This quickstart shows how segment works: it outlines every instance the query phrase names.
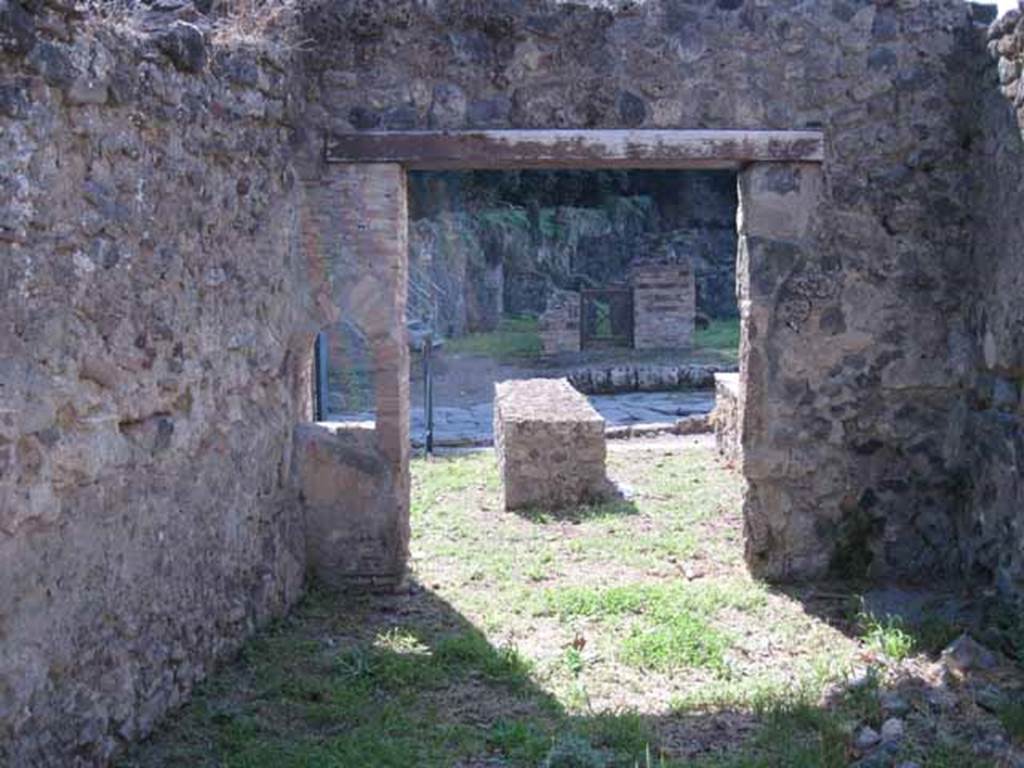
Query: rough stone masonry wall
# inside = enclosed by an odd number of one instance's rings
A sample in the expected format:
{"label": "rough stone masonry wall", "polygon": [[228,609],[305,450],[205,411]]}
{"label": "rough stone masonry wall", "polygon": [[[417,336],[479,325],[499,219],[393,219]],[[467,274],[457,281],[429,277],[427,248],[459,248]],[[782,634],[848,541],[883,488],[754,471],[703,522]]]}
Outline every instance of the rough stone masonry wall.
{"label": "rough stone masonry wall", "polygon": [[306,268],[299,257],[299,184],[289,162],[289,62],[267,47],[210,45],[208,33],[166,17],[147,33],[105,20],[70,18],[40,2],[34,15],[10,1],[0,7],[0,765],[101,765],[120,742],[144,736],[167,709],[182,701],[215,659],[236,646],[255,626],[290,606],[303,584],[303,527],[287,485],[293,425],[303,416],[302,369],[316,324],[307,303]]}
{"label": "rough stone masonry wall", "polygon": [[955,515],[962,494],[951,470],[958,436],[948,414],[959,405],[970,343],[961,306],[968,263],[965,132],[959,119],[972,107],[965,92],[950,85],[975,57],[967,5],[959,0],[916,2],[709,0],[693,3],[658,0],[612,8],[534,0],[522,2],[320,0],[303,16],[311,83],[309,121],[327,130],[513,128],[821,128],[828,140],[818,215],[801,248],[772,238],[752,243],[775,285],[764,298],[764,401],[778,403],[781,421],[766,421],[760,443],[775,453],[758,459],[774,473],[770,492],[760,494],[759,509],[787,511],[761,539],[766,548],[751,559],[757,573],[778,577],[840,573],[901,574],[921,578],[948,571],[956,560]]}
{"label": "rough stone masonry wall", "polygon": [[971,139],[974,157],[972,195],[976,228],[973,249],[975,280],[970,326],[974,342],[975,358],[963,422],[962,512],[957,528],[966,575],[994,582],[1002,594],[1024,600],[1024,405],[1020,396],[1024,379],[1024,222],[1021,218],[1024,202],[1024,87],[1020,76],[1024,65],[1024,25],[1019,12],[1012,12],[993,25],[987,35],[979,34],[978,46],[987,45],[989,55],[970,74],[978,100]]}

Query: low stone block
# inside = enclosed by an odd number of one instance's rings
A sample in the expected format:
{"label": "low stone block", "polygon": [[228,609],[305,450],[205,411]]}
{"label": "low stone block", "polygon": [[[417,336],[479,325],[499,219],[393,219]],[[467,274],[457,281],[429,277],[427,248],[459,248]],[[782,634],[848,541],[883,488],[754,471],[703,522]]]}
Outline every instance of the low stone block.
{"label": "low stone block", "polygon": [[532,379],[496,383],[494,414],[494,435],[505,510],[533,507],[553,510],[601,500],[609,496],[611,487],[606,476],[605,421],[582,395],[564,379]]}
{"label": "low stone block", "polygon": [[321,585],[348,592],[388,591],[402,584],[406,556],[407,526],[396,498],[396,479],[393,464],[380,450],[373,422],[322,422],[299,424],[295,430],[295,451],[293,455],[293,471],[305,522],[308,566]]}

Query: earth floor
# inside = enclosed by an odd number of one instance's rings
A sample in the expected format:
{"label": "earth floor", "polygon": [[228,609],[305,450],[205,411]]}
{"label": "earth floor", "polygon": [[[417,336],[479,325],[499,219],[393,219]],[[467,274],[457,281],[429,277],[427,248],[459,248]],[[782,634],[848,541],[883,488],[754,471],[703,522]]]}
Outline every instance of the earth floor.
{"label": "earth floor", "polygon": [[[467,451],[413,462],[412,581],[403,594],[347,599],[313,589],[290,616],[265,630],[195,692],[194,700],[145,743],[130,750],[122,766],[316,767],[691,766],[706,768],[837,766],[1024,766],[1024,673],[1013,659],[1024,623],[988,607],[982,596],[896,587],[871,591],[851,583],[776,589],[749,578],[742,557],[741,477],[718,459],[706,437],[622,441],[609,445],[609,475],[627,492],[628,500],[554,514],[503,512],[493,452]],[[968,628],[992,650],[964,642],[956,663],[938,653]]]}

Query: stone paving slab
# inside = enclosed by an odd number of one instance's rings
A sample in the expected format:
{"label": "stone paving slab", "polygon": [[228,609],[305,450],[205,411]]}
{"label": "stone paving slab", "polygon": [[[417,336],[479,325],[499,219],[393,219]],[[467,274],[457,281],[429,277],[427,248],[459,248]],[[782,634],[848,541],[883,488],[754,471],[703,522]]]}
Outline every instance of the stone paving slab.
{"label": "stone paving slab", "polygon": [[[592,395],[587,398],[610,427],[668,423],[689,415],[709,413],[714,406],[715,392],[708,390],[669,392],[639,392],[616,395]],[[482,402],[463,406],[434,407],[434,442],[459,443],[489,443],[493,438],[493,402]],[[421,445],[425,432],[425,411],[421,408],[413,408],[411,412],[411,429],[413,442]],[[362,411],[331,416],[340,420],[355,421],[373,420],[373,413]]]}

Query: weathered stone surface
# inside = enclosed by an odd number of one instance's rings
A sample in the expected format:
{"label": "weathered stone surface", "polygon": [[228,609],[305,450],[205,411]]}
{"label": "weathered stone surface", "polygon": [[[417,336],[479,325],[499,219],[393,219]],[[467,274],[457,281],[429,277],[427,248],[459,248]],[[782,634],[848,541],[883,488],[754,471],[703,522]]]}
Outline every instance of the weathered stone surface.
{"label": "weathered stone surface", "polygon": [[500,382],[495,385],[494,435],[505,510],[513,510],[533,507],[556,510],[603,499],[610,493],[605,471],[605,421],[581,395],[564,379],[529,379],[516,381]]}
{"label": "weathered stone surface", "polygon": [[1024,228],[1019,212],[1024,199],[1024,103],[1016,90],[1001,93],[995,84],[998,77],[1008,71],[1019,72],[1024,60],[1024,27],[1019,13],[1010,12],[994,23],[989,30],[991,61],[979,63],[965,87],[980,83],[973,91],[975,117],[969,134],[973,158],[971,195],[975,225],[970,270],[960,278],[971,289],[963,345],[956,352],[969,394],[963,408],[952,414],[960,430],[959,463],[951,482],[961,501],[955,523],[964,575],[994,584],[1006,598],[1024,602],[1024,402],[1021,398],[1024,366]]}
{"label": "weathered stone surface", "polygon": [[581,314],[581,298],[579,293],[574,291],[554,290],[549,293],[546,311],[539,317],[538,330],[544,355],[554,355],[569,352],[579,352],[581,344],[580,318]]}
{"label": "weathered stone surface", "polygon": [[630,276],[633,294],[634,328],[634,348],[639,349],[680,349],[690,347],[694,330],[696,298],[692,261],[686,253],[669,260],[641,259],[632,265]]}
{"label": "weathered stone surface", "polygon": [[650,363],[606,366],[595,365],[574,369],[568,373],[567,378],[576,389],[586,394],[605,394],[640,391],[652,392],[682,390],[709,390],[715,387],[716,374],[724,369],[716,365],[687,364],[677,365],[662,365]]}
{"label": "weathered stone surface", "polygon": [[374,423],[326,423],[300,425],[296,428],[293,469],[300,502],[304,511],[308,564],[319,583],[334,589],[348,591],[391,589],[402,582],[407,556],[404,539],[393,530],[396,507],[393,488],[401,482],[395,476],[393,463],[380,452]]}
{"label": "weathered stone surface", "polygon": [[[348,528],[352,543],[361,553],[352,562],[361,564],[350,568],[357,586],[366,576],[370,586],[396,585],[403,578],[409,543],[409,350],[405,314],[408,278],[407,205],[404,172],[394,164],[373,164],[358,166],[334,165],[325,171],[316,201],[306,200],[319,211],[318,232],[327,263],[323,266],[330,282],[329,302],[366,338],[372,359],[376,424],[372,433],[375,450],[366,458],[387,462],[388,481],[374,485],[366,480],[359,488],[379,494],[377,498],[361,500],[355,488],[352,497],[336,506],[336,526]],[[351,442],[345,455],[352,455],[370,439],[364,436],[361,441]],[[377,513],[371,527],[363,509],[369,504]],[[336,569],[330,583],[340,586],[345,577]],[[338,553],[332,563],[349,562],[347,553]],[[358,574],[358,568],[369,568],[376,557],[371,573]],[[323,520],[322,511],[310,513]]]}
{"label": "weathered stone surface", "polygon": [[710,417],[715,433],[717,451],[729,462],[742,466],[742,447],[740,429],[741,420],[740,407],[740,386],[738,373],[717,373],[715,377],[715,407]]}
{"label": "weathered stone surface", "polygon": [[[299,247],[302,200],[286,142],[288,118],[236,117],[226,107],[247,93],[211,75],[185,76],[154,56],[144,38],[84,18],[65,39],[42,33],[28,57],[0,56],[4,109],[0,110],[0,629],[0,764],[13,767],[104,765],[122,742],[142,737],[257,626],[287,610],[302,590],[306,558],[303,522],[288,475],[294,425],[307,416],[308,380],[302,374],[313,330],[324,322],[305,299],[314,290]],[[119,71],[138,83],[125,104],[104,98]],[[287,99],[287,81],[271,67],[261,98]]]}
{"label": "weathered stone surface", "polygon": [[184,21],[176,21],[166,30],[161,32],[156,38],[157,45],[170,59],[177,68],[184,71],[194,73],[199,72],[205,67],[207,59],[205,39],[200,29],[194,25]]}

